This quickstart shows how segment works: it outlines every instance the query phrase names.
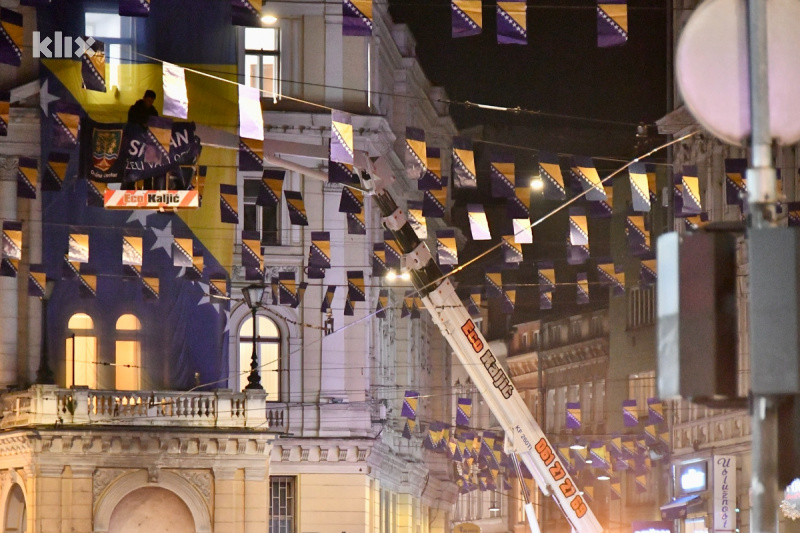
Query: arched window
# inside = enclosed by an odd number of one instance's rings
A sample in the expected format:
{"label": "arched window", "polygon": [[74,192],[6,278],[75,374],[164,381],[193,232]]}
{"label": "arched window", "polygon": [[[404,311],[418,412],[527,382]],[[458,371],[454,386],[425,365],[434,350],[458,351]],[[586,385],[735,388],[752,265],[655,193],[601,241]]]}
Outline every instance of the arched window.
{"label": "arched window", "polygon": [[256,350],[262,386],[267,393],[267,401],[278,401],[280,397],[280,373],[281,344],[280,333],[275,322],[266,316],[256,315],[255,334],[252,316],[248,316],[242,323],[239,333],[239,381],[240,389],[244,389],[248,383],[247,379],[250,369],[254,337],[256,344]]}
{"label": "arched window", "polygon": [[66,386],[78,385],[96,388],[97,382],[97,339],[94,335],[94,326],[92,318],[84,313],[78,313],[69,318],[68,327],[70,334],[66,341]]}
{"label": "arched window", "polygon": [[26,530],[26,506],[23,493],[20,486],[14,483],[10,489],[5,507],[4,533],[24,533]]}
{"label": "arched window", "polygon": [[139,337],[141,329],[141,324],[137,317],[131,314],[124,314],[118,319],[116,324],[117,336],[116,334],[115,385],[116,390],[139,390],[141,386],[141,343]]}

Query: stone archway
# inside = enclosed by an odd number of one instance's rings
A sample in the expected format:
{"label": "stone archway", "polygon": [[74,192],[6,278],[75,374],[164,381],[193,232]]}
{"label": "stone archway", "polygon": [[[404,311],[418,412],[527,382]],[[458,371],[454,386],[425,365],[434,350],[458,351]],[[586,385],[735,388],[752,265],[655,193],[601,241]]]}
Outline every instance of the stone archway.
{"label": "stone archway", "polygon": [[[171,496],[175,496],[183,506],[173,505],[174,508],[181,509],[186,508],[192,520],[193,527],[189,531],[193,533],[211,533],[211,518],[209,509],[202,497],[192,485],[182,477],[171,472],[162,470],[158,472],[158,481],[151,481],[148,477],[148,472],[144,470],[139,470],[123,476],[116,480],[103,492],[95,506],[94,521],[94,533],[119,533],[110,528],[115,511],[127,496],[141,489],[161,489]],[[149,507],[152,501],[151,496],[157,493],[147,492],[138,494],[125,505],[131,505],[139,501],[144,508]],[[156,531],[169,531],[173,533],[183,533],[183,530],[168,529],[147,526],[151,529],[134,529],[130,531],[142,531],[146,533],[152,533]],[[165,493],[157,492],[159,497]]]}
{"label": "stone archway", "polygon": [[154,486],[139,488],[129,493],[121,499],[112,512],[108,526],[108,533],[194,533],[196,529],[191,512],[183,500],[174,493],[161,487]]}

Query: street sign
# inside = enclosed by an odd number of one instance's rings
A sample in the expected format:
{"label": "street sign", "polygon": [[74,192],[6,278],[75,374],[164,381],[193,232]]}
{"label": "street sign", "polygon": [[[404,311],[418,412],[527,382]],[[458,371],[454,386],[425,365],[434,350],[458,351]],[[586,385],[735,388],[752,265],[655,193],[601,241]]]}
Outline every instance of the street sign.
{"label": "street sign", "polygon": [[124,209],[128,210],[137,209],[176,209],[199,208],[199,196],[196,190],[187,191],[159,190],[109,190],[104,191],[104,205],[106,209]]}

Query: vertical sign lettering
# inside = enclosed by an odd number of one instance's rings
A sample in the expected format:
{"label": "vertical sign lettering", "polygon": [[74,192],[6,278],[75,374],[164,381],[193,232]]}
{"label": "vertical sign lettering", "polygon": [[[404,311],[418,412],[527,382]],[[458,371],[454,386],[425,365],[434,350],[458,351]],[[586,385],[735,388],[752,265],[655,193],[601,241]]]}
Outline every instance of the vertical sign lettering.
{"label": "vertical sign lettering", "polygon": [[714,456],[713,468],[714,472],[714,531],[734,531],[736,528],[736,516],[735,512],[736,504],[736,460],[735,456],[726,455],[724,456]]}

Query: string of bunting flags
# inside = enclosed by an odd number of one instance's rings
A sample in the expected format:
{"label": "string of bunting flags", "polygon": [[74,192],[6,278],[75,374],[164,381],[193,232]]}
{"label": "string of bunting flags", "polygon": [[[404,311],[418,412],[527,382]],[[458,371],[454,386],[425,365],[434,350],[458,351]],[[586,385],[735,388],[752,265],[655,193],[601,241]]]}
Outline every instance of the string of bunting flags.
{"label": "string of bunting flags", "polygon": [[[651,471],[656,457],[668,464],[669,437],[661,399],[647,398],[647,420],[639,420],[635,400],[624,400],[621,412],[627,432],[603,438],[582,436],[580,402],[567,402],[565,428],[575,433],[565,441],[563,434],[555,448],[560,460],[572,476],[584,470],[592,472],[593,476],[585,477],[584,490],[591,499],[593,488],[591,477],[607,476],[609,482],[611,499],[620,499],[622,478],[626,474],[638,493],[646,492],[652,480]],[[420,440],[422,447],[435,453],[446,455],[451,462],[460,493],[497,490],[501,487],[508,491],[512,479],[517,478],[518,474],[513,462],[504,450],[504,433],[471,427],[472,398],[457,398],[454,423],[438,421],[421,422],[419,416],[420,393],[416,391],[405,391],[401,413],[403,437],[410,440]],[[533,477],[522,464],[522,481],[533,488]]]}

